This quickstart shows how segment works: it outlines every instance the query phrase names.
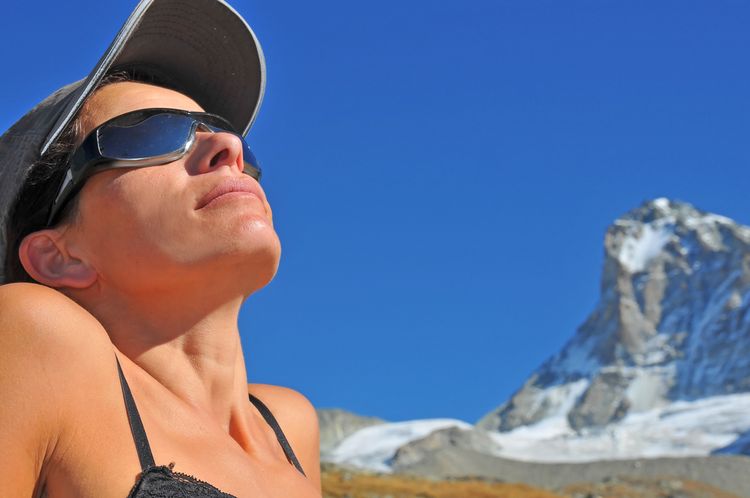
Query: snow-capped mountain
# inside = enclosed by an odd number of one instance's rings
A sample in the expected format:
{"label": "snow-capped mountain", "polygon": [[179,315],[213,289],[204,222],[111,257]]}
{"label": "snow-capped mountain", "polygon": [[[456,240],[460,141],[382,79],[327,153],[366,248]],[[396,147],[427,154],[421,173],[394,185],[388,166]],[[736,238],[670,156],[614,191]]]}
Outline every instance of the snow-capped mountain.
{"label": "snow-capped mountain", "polygon": [[512,398],[479,422],[481,428],[506,432],[564,414],[570,428],[580,430],[606,426],[631,414],[662,408],[675,401],[686,401],[750,391],[750,229],[721,216],[701,212],[687,204],[657,199],[625,215],[610,226],[605,238],[605,259],[599,304],[565,347],[541,366]]}
{"label": "snow-capped mountain", "polygon": [[[478,422],[478,427],[500,433],[496,440],[506,447],[504,455],[538,460],[531,436],[547,459],[591,458],[637,456],[632,453],[704,454],[727,444],[742,431],[750,428],[750,307],[750,229],[722,216],[701,212],[687,204],[658,198],[623,216],[608,229],[605,239],[605,259],[599,304],[564,348],[543,364],[509,400]],[[731,423],[717,432],[712,417],[730,417]],[[584,444],[577,453],[571,448],[588,439],[600,446],[598,451]],[[673,419],[671,412],[692,413],[699,418]],[[658,445],[642,445],[644,437],[655,437],[662,442]],[[511,442],[520,438],[532,445],[524,447]],[[672,427],[685,437],[669,433]],[[700,435],[716,435],[708,441]],[[661,427],[660,432],[653,434],[654,427]],[[734,407],[747,408],[738,413]]]}
{"label": "snow-capped mountain", "polygon": [[488,445],[484,436],[462,435],[462,441],[482,441],[476,452],[521,460],[548,461],[578,461],[655,456],[707,455],[713,453],[749,453],[750,430],[750,229],[724,217],[699,211],[690,205],[661,198],[644,204],[612,223],[605,236],[605,258],[599,303],[563,349],[539,367],[510,399],[480,420],[473,429],[460,421],[428,420],[386,424],[359,430],[340,442],[330,453],[332,460],[387,471],[400,448],[410,444],[409,459],[414,461],[420,448],[434,446],[446,436],[420,444],[415,443],[435,431],[456,427],[450,439],[456,440],[456,430],[486,432],[494,443]]}

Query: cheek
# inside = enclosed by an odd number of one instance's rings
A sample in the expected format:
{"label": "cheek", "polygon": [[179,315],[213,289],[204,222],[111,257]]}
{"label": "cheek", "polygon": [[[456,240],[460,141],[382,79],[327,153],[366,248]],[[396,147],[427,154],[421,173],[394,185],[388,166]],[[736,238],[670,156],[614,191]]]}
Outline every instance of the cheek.
{"label": "cheek", "polygon": [[144,168],[140,170],[130,170],[108,183],[99,196],[103,208],[121,221],[131,220],[137,224],[148,224],[157,220],[164,211],[175,207],[178,202],[175,196],[180,189],[175,183],[175,179],[166,174],[168,168]]}
{"label": "cheek", "polygon": [[140,248],[145,249],[165,237],[158,237],[180,225],[176,220],[180,211],[184,212],[186,199],[179,184],[179,180],[168,174],[168,168],[142,168],[106,175],[113,172],[103,172],[81,196],[81,216],[97,252],[110,255],[114,249],[119,249],[118,253],[126,253],[122,250],[128,247],[131,257]]}

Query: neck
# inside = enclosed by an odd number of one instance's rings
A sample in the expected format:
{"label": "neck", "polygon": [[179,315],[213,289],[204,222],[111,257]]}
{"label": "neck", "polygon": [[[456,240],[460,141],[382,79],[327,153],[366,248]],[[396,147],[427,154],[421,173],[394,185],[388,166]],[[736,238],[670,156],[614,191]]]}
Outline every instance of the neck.
{"label": "neck", "polygon": [[158,296],[123,294],[99,288],[96,296],[82,304],[98,319],[109,335],[115,347],[160,384],[195,410],[219,423],[229,433],[234,415],[247,407],[247,387],[246,372],[237,321],[244,295],[238,294],[230,297],[213,294],[208,290],[197,299],[178,293],[170,295],[160,290]]}

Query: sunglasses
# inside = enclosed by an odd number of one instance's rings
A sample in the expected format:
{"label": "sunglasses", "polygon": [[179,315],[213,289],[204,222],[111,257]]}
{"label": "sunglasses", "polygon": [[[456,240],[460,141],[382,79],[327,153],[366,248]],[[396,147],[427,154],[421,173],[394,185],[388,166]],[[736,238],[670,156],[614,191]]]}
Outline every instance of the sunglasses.
{"label": "sunglasses", "polygon": [[66,175],[54,201],[48,219],[50,227],[64,206],[80,189],[88,178],[95,173],[115,168],[128,168],[164,165],[179,159],[188,153],[195,141],[195,135],[198,130],[216,133],[230,133],[241,139],[243,154],[243,172],[259,181],[261,176],[261,170],[253,154],[241,134],[237,133],[229,122],[218,115],[202,112],[193,112],[174,109],[153,108],[134,111],[116,117],[102,124],[89,134],[71,156]]}

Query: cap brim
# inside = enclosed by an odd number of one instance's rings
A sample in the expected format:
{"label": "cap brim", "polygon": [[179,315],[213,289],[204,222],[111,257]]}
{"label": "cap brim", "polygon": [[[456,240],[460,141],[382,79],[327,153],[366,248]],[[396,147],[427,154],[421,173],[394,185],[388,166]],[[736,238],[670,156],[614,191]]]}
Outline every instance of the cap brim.
{"label": "cap brim", "polygon": [[206,110],[224,117],[239,131],[246,135],[256,118],[265,90],[265,62],[261,47],[253,31],[239,14],[222,0],[141,0],[90,74],[67,98],[66,104],[41,147],[40,154],[44,154],[73,119],[83,104],[104,76],[113,70],[126,69],[166,78],[174,89],[189,96]]}

